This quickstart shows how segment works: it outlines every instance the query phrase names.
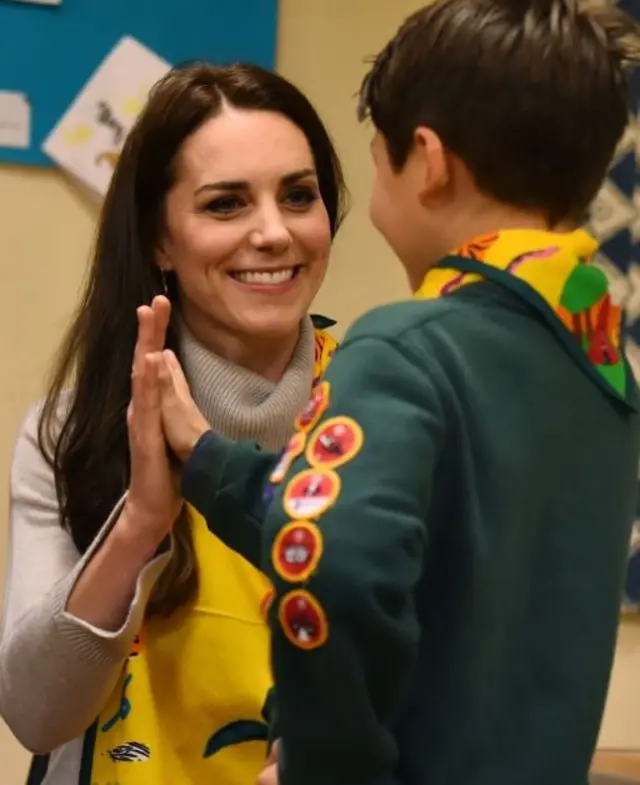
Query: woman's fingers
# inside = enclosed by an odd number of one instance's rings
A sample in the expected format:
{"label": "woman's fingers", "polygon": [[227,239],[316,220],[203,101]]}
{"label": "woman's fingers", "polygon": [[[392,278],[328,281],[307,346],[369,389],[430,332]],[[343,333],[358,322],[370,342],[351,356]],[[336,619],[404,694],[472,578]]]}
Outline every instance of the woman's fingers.
{"label": "woman's fingers", "polygon": [[133,360],[131,387],[131,399],[127,414],[131,461],[131,477],[128,500],[131,509],[135,510],[139,520],[168,533],[175,521],[182,503],[174,482],[162,424],[161,393],[159,385],[159,372],[170,313],[170,304],[166,298],[161,298],[150,306],[141,306],[137,311],[138,333]]}
{"label": "woman's fingers", "polygon": [[158,370],[162,357],[158,352],[146,355],[144,365],[142,383],[142,409],[146,418],[157,418],[159,424],[160,412],[160,393],[158,379]]}
{"label": "woman's fingers", "polygon": [[133,453],[140,451],[150,457],[149,453],[156,449],[164,443],[161,421],[161,400],[158,375],[159,365],[163,356],[159,353],[152,353],[145,356],[139,366],[139,370],[133,374],[132,383],[132,395],[128,418]]}
{"label": "woman's fingers", "polygon": [[152,302],[151,307],[155,320],[154,330],[155,330],[153,351],[159,352],[163,350],[166,342],[166,336],[171,314],[171,304],[167,297],[161,295],[154,298]]}
{"label": "woman's fingers", "polygon": [[154,351],[156,327],[155,324],[155,315],[152,309],[148,306],[142,306],[137,309],[138,331],[134,352],[132,374],[134,377],[143,373],[144,359],[146,355]]}
{"label": "woman's fingers", "polygon": [[144,305],[137,308],[138,331],[133,360],[133,374],[142,373],[145,355],[162,351],[166,341],[166,335],[171,313],[171,303],[165,296],[159,296],[153,299],[151,306]]}

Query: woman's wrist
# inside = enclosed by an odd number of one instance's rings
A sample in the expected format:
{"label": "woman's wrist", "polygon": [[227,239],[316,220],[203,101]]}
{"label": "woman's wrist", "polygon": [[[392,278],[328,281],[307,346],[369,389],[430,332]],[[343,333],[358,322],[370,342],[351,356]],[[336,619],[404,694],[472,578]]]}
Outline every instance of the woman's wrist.
{"label": "woman's wrist", "polygon": [[166,517],[161,518],[145,510],[131,497],[127,497],[120,515],[114,526],[111,535],[121,541],[122,545],[130,554],[138,553],[143,561],[150,561],[156,554],[158,550],[169,534],[174,522]]}
{"label": "woman's wrist", "polygon": [[90,559],[71,592],[65,608],[71,615],[105,631],[114,632],[121,629],[129,615],[140,574],[155,557],[171,529],[171,525],[144,515],[142,510],[136,507],[135,499],[127,499],[119,516],[110,531]]}

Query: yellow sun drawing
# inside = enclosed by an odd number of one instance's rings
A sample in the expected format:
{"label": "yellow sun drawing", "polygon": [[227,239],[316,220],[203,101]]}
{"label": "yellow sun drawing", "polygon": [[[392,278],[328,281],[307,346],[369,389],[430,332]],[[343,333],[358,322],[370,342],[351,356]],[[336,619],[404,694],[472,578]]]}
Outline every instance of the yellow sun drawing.
{"label": "yellow sun drawing", "polygon": [[78,125],[64,132],[64,136],[65,140],[69,146],[79,146],[84,144],[90,140],[94,135],[94,131],[89,125]]}
{"label": "yellow sun drawing", "polygon": [[134,98],[130,98],[123,102],[122,107],[122,113],[124,117],[131,119],[135,119],[143,108],[143,101],[138,97]]}

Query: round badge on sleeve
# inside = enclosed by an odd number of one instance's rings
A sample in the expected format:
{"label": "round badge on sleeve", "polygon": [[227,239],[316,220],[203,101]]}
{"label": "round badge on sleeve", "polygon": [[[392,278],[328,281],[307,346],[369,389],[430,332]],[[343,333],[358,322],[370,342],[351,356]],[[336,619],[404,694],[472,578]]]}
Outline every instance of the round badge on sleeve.
{"label": "round badge on sleeve", "polygon": [[310,465],[317,468],[332,469],[342,466],[354,458],[361,450],[364,440],[364,434],[360,425],[350,417],[338,416],[324,421],[311,436],[306,448],[306,457]]}
{"label": "round badge on sleeve", "polygon": [[280,624],[287,638],[294,646],[308,651],[321,647],[328,640],[328,624],[325,612],[317,599],[308,592],[303,590],[295,590],[285,595],[280,602],[278,613]]}
{"label": "round badge on sleeve", "polygon": [[339,496],[341,484],[340,478],[335,472],[322,469],[309,469],[301,472],[292,477],[285,489],[283,496],[283,508],[289,517],[295,519],[305,519],[318,517],[331,507]]}
{"label": "round badge on sleeve", "polygon": [[293,462],[304,450],[307,436],[303,433],[296,433],[290,440],[279,459],[268,480],[275,485],[283,481]]}
{"label": "round badge on sleeve", "polygon": [[264,595],[260,604],[260,613],[263,620],[266,621],[268,620],[268,615],[275,595],[273,589],[269,589]]}
{"label": "round badge on sleeve", "polygon": [[330,385],[328,381],[323,381],[313,389],[311,398],[303,410],[294,422],[294,427],[299,431],[308,431],[315,427],[322,415],[328,407],[330,398]]}
{"label": "round badge on sleeve", "polygon": [[292,583],[306,581],[315,570],[321,558],[323,550],[323,541],[321,532],[316,525],[308,521],[295,521],[284,526],[277,535],[272,548],[272,561],[275,571],[286,581]]}

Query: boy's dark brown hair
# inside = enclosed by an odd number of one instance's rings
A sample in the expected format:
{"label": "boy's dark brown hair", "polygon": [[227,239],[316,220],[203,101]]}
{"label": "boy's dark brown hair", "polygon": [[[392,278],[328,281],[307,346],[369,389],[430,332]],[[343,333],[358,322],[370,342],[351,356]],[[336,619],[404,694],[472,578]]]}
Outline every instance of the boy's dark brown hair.
{"label": "boy's dark brown hair", "polygon": [[384,137],[393,168],[402,169],[412,147],[414,130],[421,125],[435,130],[445,147],[465,162],[481,191],[504,203],[543,214],[551,227],[564,221],[580,224],[604,177],[629,116],[625,69],[640,56],[639,28],[632,19],[614,6],[586,8],[576,0],[437,0],[411,16],[375,60],[361,87],[359,119],[369,118]]}

